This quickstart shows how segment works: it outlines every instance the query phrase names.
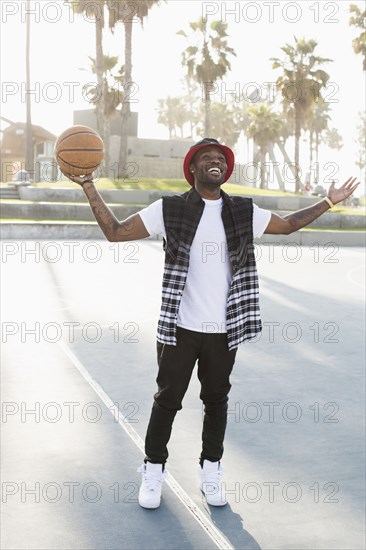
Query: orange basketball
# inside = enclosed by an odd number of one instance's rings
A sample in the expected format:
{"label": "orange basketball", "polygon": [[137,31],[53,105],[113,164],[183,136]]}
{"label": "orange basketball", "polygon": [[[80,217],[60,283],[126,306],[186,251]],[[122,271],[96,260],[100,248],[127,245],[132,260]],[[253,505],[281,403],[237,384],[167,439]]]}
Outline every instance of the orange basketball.
{"label": "orange basketball", "polygon": [[86,126],[76,125],[65,130],[58,138],[55,144],[55,154],[57,162],[62,172],[66,175],[80,176],[94,172],[102,162],[104,155],[104,148],[103,141],[97,132],[91,128]]}

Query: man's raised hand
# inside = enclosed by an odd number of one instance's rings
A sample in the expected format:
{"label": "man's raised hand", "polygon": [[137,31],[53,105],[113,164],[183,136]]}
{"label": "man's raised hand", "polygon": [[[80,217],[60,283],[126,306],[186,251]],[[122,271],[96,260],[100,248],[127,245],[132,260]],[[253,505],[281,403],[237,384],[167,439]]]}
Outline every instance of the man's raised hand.
{"label": "man's raised hand", "polygon": [[356,182],[357,178],[355,177],[349,177],[346,181],[341,187],[335,189],[335,183],[333,179],[332,183],[329,188],[327,195],[333,204],[336,204],[343,201],[349,197],[353,193],[360,183],[360,181]]}

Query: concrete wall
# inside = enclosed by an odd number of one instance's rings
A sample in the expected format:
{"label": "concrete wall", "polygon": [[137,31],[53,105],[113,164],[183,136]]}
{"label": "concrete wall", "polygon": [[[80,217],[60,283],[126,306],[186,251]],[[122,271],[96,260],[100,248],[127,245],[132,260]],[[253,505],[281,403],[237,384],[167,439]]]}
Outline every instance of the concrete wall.
{"label": "concrete wall", "polygon": [[[31,201],[8,200],[1,203],[1,219],[14,219],[19,218],[23,219],[46,220],[92,221],[96,220],[88,203],[57,202],[47,201],[46,202],[40,201],[31,202]],[[348,216],[333,212],[326,212],[319,218],[310,224],[309,227],[329,229],[364,229],[366,226],[366,218],[362,215],[350,215]],[[161,196],[159,192],[156,195],[150,194],[147,201],[138,205],[131,205],[116,203],[110,203],[110,207],[118,219],[122,220],[143,208],[148,202],[152,202]],[[289,211],[285,210],[270,208],[271,211],[275,211],[281,215],[286,215]]]}
{"label": "concrete wall", "polygon": [[[29,186],[19,186],[19,195],[21,200],[64,202],[86,202],[87,200],[84,193],[80,187],[75,184],[75,188],[62,188],[60,183],[60,186],[49,188],[40,188]],[[253,200],[259,207],[274,210],[292,211],[307,207],[317,202],[321,199],[317,197],[308,197],[267,195],[254,195]],[[136,203],[147,204],[163,195],[169,195],[176,194],[179,192],[158,190],[151,191],[139,190],[120,189],[116,190],[103,190],[99,192],[108,203]],[[187,182],[187,190],[190,188]]]}
{"label": "concrete wall", "polygon": [[189,149],[195,142],[191,139],[151,139],[132,137],[128,137],[128,148],[132,156],[139,157],[157,157],[165,160],[168,159],[178,159],[182,165],[184,158]]}
{"label": "concrete wall", "polygon": [[[73,125],[85,125],[97,130],[97,126],[96,113],[95,109],[84,109],[80,110],[75,110],[73,116]],[[137,136],[138,122],[138,112],[130,112],[129,117],[127,123],[127,132],[128,136]],[[111,115],[110,121],[110,125],[111,135],[115,134],[119,136],[121,129],[121,114],[120,109]]]}
{"label": "concrete wall", "polygon": [[183,164],[182,159],[166,158],[152,158],[136,156],[132,155],[128,157],[129,170],[137,170],[133,173],[132,178],[142,178],[144,177],[166,179],[184,179],[184,176],[182,164]]}
{"label": "concrete wall", "polygon": [[[39,202],[35,203],[23,202],[12,202],[8,201],[1,204],[1,219],[14,219],[18,218],[26,220],[53,220],[76,221],[96,221],[89,204],[80,204],[48,203]],[[112,210],[118,219],[122,220],[140,210],[142,206],[111,205]]]}
{"label": "concrete wall", "polygon": [[[47,240],[47,241],[76,239],[89,240],[105,240],[103,233],[97,224],[91,222],[87,223],[39,222],[31,222],[11,223],[4,221],[0,224],[1,235],[2,241],[10,240]],[[364,247],[366,243],[365,235],[365,231],[335,231],[329,230],[313,231],[302,230],[290,235],[264,235],[259,239],[254,242],[260,245],[282,245],[295,246],[299,245],[308,246],[320,246],[333,244],[336,246],[351,246]]]}
{"label": "concrete wall", "polygon": [[[147,177],[154,177],[164,179],[184,179],[183,166],[184,157],[189,149],[195,142],[189,139],[162,140],[146,139],[134,137],[128,137],[128,147],[129,153],[127,161],[128,176],[132,178]],[[229,182],[252,187],[257,179],[256,169],[252,163],[245,164],[235,163],[234,170],[229,180]],[[110,154],[111,178],[117,172],[120,138],[114,135],[110,138]]]}
{"label": "concrete wall", "polygon": [[[31,201],[54,202],[88,202],[83,190],[76,184],[74,189],[70,188],[60,188],[56,187],[50,188],[23,187],[19,188],[19,195],[21,200]],[[141,190],[122,190],[101,190],[100,194],[107,203],[142,204],[149,204],[163,195],[173,195],[177,192],[155,190],[157,191]]]}
{"label": "concrete wall", "polygon": [[[82,189],[78,185],[73,189],[68,189],[56,187],[52,188],[38,188],[30,186],[19,186],[19,192],[21,200],[7,200],[1,202],[1,218],[6,219],[61,220],[76,221],[94,221],[95,219]],[[168,192],[159,190],[152,191],[138,190],[122,190],[101,191],[102,197],[111,207],[118,219],[124,219],[164,195],[174,195],[178,193],[172,191]],[[284,215],[311,205],[320,200],[315,197],[305,197],[253,196],[254,202],[260,207]],[[346,215],[333,212],[327,212],[308,226],[313,228],[334,229],[364,229],[366,225],[366,220],[364,212],[360,210],[360,215]]]}

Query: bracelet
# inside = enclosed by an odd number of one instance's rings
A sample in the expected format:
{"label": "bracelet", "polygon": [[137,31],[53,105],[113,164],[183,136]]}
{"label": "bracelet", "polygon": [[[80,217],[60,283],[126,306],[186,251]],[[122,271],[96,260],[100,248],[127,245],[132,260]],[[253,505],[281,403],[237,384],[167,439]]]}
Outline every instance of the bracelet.
{"label": "bracelet", "polygon": [[324,199],[328,204],[330,207],[330,208],[334,207],[334,206],[333,202],[329,199],[330,198],[326,196],[325,198],[324,196]]}
{"label": "bracelet", "polygon": [[93,183],[93,179],[86,179],[88,180],[84,180],[81,184],[82,188],[84,184],[87,183]]}

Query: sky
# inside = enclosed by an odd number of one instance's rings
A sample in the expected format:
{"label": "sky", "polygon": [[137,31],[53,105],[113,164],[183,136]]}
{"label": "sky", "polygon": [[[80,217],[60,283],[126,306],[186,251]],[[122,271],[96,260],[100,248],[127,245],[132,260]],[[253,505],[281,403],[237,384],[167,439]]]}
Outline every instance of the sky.
{"label": "sky", "polygon": [[[340,152],[324,148],[321,161],[321,176],[328,177],[335,172],[340,181],[352,174],[359,176],[359,171],[355,164],[357,146],[355,142],[360,111],[365,108],[365,74],[362,70],[362,59],[353,52],[352,39],[360,32],[348,25],[350,1],[268,1],[210,2],[169,0],[150,10],[143,27],[136,21],[133,25],[133,86],[131,108],[139,114],[138,137],[169,139],[168,130],[157,122],[157,104],[159,98],[185,94],[182,83],[184,70],[181,64],[181,53],[189,43],[176,32],[181,29],[189,32],[189,23],[204,15],[211,21],[220,20],[228,24],[228,42],[237,55],[231,59],[232,69],[217,87],[217,92],[211,95],[214,101],[226,101],[236,93],[235,99],[248,101],[248,91],[264,89],[267,82],[274,83],[280,71],[272,69],[271,57],[281,57],[281,47],[286,43],[294,44],[294,36],[315,39],[318,43],[316,54],[335,61],[324,66],[330,77],[324,96],[331,106],[332,126],[338,129],[343,138],[344,145]],[[73,124],[73,110],[90,108],[82,88],[87,82],[95,82],[95,76],[81,68],[88,69],[90,56],[95,57],[94,21],[90,15],[76,16],[64,0],[31,0],[31,50],[32,122],[44,127],[56,135]],[[27,14],[26,1],[2,0],[1,5],[1,115],[13,121],[25,121],[25,23]],[[104,34],[105,54],[119,56],[122,65],[124,42],[123,24],[118,24],[113,35],[107,28]],[[245,152],[240,141],[236,150],[238,160],[245,161]],[[301,146],[304,157],[308,147],[304,142]],[[365,2],[354,1],[361,9]]]}

